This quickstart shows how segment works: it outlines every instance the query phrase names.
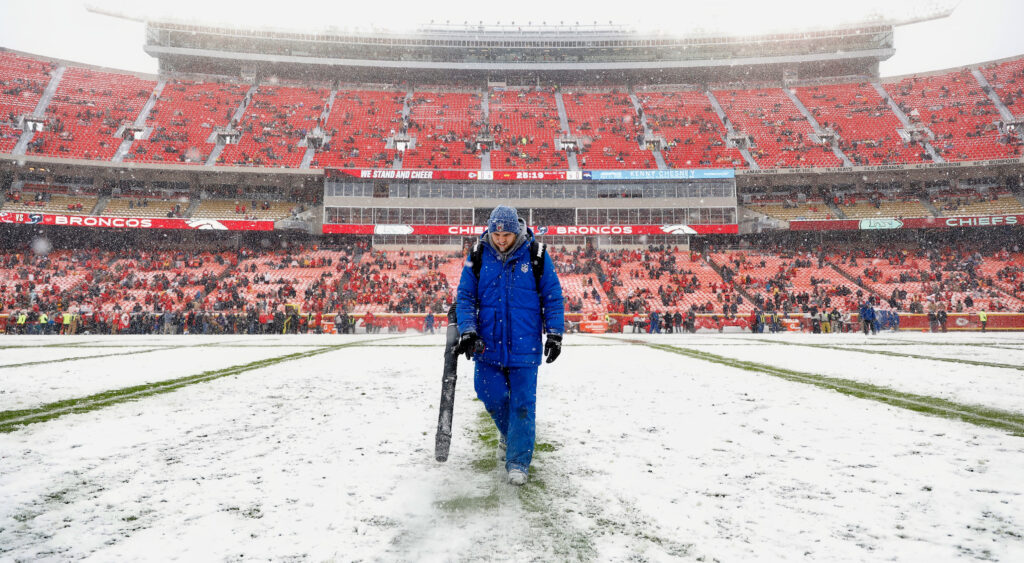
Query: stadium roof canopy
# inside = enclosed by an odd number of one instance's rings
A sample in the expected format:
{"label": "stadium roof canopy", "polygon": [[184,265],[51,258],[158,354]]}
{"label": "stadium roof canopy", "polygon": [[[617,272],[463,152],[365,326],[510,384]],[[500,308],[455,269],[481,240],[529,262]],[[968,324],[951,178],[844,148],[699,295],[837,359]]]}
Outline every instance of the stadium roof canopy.
{"label": "stadium roof canopy", "polygon": [[[868,15],[856,21],[841,21],[851,13],[839,14],[832,25],[765,33],[745,34],[736,29],[721,31],[707,29],[709,20],[689,29],[681,22],[673,32],[640,30],[628,25],[604,24],[509,22],[503,24],[432,22],[412,30],[326,28],[320,31],[302,31],[243,26],[239,21],[226,25],[186,22],[169,18],[146,19],[146,52],[159,59],[161,72],[211,74],[248,79],[267,76],[321,82],[412,82],[429,83],[492,81],[511,84],[550,83],[692,83],[696,84],[769,81],[846,76],[877,77],[879,63],[894,55],[893,27],[948,16],[953,9],[945,2],[932,2],[924,10],[919,3],[902,4],[914,9]],[[122,17],[126,16],[90,7],[95,12]]]}

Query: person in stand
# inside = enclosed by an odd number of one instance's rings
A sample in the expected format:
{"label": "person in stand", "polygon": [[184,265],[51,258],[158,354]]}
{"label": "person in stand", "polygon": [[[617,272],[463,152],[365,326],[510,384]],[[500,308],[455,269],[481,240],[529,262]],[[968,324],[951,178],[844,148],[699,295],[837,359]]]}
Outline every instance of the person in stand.
{"label": "person in stand", "polygon": [[[534,235],[513,207],[497,206],[490,215],[486,231],[474,247],[463,269],[458,287],[456,309],[460,338],[454,353],[463,353],[475,360],[474,384],[477,395],[492,418],[500,434],[500,445],[506,446],[505,465],[509,484],[519,486],[526,484],[535,444],[535,419],[537,372],[543,356],[549,364],[560,356],[564,322],[564,299],[555,268],[543,246],[533,244]],[[535,267],[531,252],[535,246],[540,257]]]}

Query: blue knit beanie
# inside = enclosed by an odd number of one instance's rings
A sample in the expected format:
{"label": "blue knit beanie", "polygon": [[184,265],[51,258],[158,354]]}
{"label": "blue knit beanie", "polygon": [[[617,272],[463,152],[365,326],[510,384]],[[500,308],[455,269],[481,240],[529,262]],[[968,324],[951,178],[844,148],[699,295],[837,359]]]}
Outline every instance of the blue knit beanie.
{"label": "blue knit beanie", "polygon": [[518,235],[520,231],[519,219],[517,209],[506,206],[498,206],[492,212],[489,217],[487,230],[489,233],[502,232],[512,233]]}

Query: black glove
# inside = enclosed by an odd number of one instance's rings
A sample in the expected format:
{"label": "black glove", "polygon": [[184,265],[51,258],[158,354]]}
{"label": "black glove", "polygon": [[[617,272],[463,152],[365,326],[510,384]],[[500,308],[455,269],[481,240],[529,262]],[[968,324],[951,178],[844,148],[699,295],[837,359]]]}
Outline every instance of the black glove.
{"label": "black glove", "polygon": [[485,343],[479,337],[475,331],[468,331],[461,334],[460,338],[454,350],[454,355],[465,354],[467,359],[471,359],[475,355],[479,355],[483,353],[485,349]]}
{"label": "black glove", "polygon": [[555,361],[561,353],[562,339],[561,335],[551,333],[553,334],[548,334],[544,348],[544,356],[547,358],[545,363],[551,363]]}

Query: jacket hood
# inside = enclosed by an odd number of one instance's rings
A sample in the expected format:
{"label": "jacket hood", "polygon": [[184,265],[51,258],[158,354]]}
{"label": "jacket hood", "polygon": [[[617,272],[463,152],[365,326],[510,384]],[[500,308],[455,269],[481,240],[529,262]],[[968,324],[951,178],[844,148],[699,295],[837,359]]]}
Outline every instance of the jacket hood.
{"label": "jacket hood", "polygon": [[534,233],[526,224],[524,218],[518,218],[520,229],[515,241],[508,251],[503,253],[495,246],[491,240],[490,233],[486,232],[481,235],[481,239],[483,243],[489,246],[504,260],[513,254],[527,242],[534,238]]}

